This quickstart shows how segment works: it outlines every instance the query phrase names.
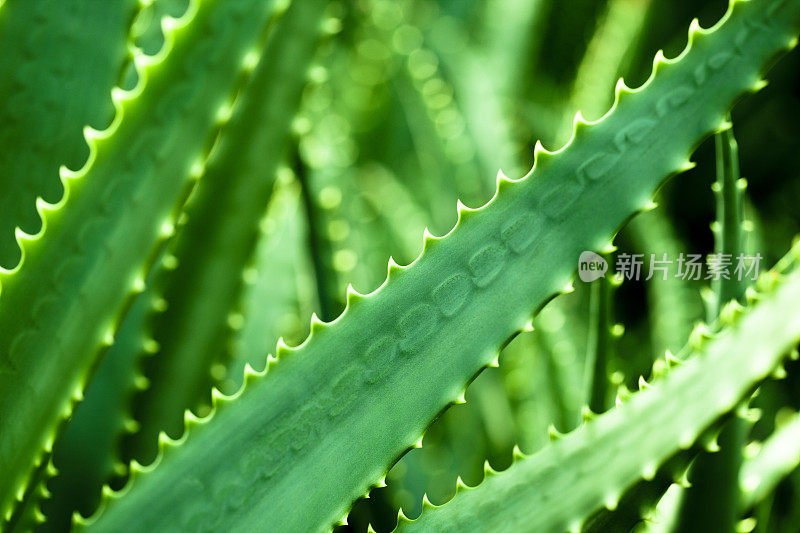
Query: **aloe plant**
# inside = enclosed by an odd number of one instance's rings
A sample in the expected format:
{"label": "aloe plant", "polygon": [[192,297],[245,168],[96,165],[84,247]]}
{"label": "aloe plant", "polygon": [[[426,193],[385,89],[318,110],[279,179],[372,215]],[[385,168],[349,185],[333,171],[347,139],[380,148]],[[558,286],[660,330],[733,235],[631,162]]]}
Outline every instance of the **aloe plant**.
{"label": "aloe plant", "polygon": [[[743,284],[715,284],[717,325],[695,328],[681,356],[654,357],[649,346],[673,345],[682,334],[691,303],[648,280],[647,325],[631,318],[627,284],[612,292],[607,279],[573,292],[573,278],[581,251],[610,252],[629,218],[652,209],[665,179],[695,168],[689,158],[709,134],[727,135],[729,112],[742,96],[765,87],[762,77],[778,55],[795,46],[800,25],[799,0],[732,0],[720,21],[708,30],[693,21],[684,51],[671,60],[657,53],[648,80],[635,90],[618,81],[610,110],[592,123],[576,114],[566,145],[553,152],[536,143],[530,172],[517,180],[492,172],[531,164],[517,149],[526,130],[560,136],[565,108],[601,114],[603,97],[588,80],[605,84],[629,67],[644,38],[651,3],[612,1],[586,11],[578,27],[594,32],[565,101],[553,102],[581,51],[578,38],[555,74],[551,55],[567,46],[569,28],[551,2],[495,2],[476,8],[418,0],[373,0],[362,2],[206,0],[97,3],[87,0],[39,4],[10,0],[0,4],[2,122],[0,168],[0,523],[3,531],[124,530],[189,531],[325,531],[335,527],[386,530],[399,530],[628,531],[642,520],[701,450],[715,450],[714,436],[733,413],[744,414],[755,386],[780,388],[767,380],[799,341],[797,246],[762,277],[745,303]],[[796,466],[795,421],[778,430],[736,471],[750,427],[735,416],[726,425],[742,433],[718,460],[704,458],[741,483],[728,484],[732,498],[714,500],[730,521],[772,523],[764,503]],[[723,172],[719,253],[742,251],[736,172]],[[661,213],[633,233],[638,246],[684,246],[671,213]],[[452,498],[459,472],[480,486],[433,510],[426,496],[419,520],[401,519],[430,486],[440,487],[440,501]],[[652,379],[628,400],[626,391],[642,370],[633,360],[652,362]],[[611,349],[610,309],[631,325]],[[519,65],[529,65],[540,86],[529,89]],[[64,59],[86,58],[86,68],[66,68]],[[383,283],[375,264],[390,257]],[[788,243],[769,241],[771,258]],[[510,468],[496,476],[489,461]],[[672,281],[685,295],[697,288]],[[686,490],[687,502],[707,498]],[[606,402],[617,385],[616,407]]]}

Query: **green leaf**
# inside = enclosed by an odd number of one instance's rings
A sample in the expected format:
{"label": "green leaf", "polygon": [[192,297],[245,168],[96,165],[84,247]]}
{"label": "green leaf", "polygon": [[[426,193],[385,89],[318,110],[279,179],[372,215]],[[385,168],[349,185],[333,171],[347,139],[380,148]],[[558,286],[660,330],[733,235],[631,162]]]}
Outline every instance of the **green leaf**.
{"label": "green leaf", "polygon": [[236,331],[232,344],[232,356],[229,364],[227,390],[232,393],[239,389],[246,364],[257,369],[265,363],[264,354],[269,353],[282,335],[288,343],[298,343],[308,335],[307,326],[300,318],[311,314],[304,304],[312,300],[313,283],[310,277],[311,268],[306,239],[307,228],[298,184],[286,168],[285,176],[293,178],[287,182],[275,184],[278,188],[272,198],[267,215],[260,225],[261,233],[254,260],[243,275],[245,283],[242,300],[242,327]]}
{"label": "green leaf", "polygon": [[739,475],[741,494],[741,510],[750,509],[766,498],[776,487],[780,481],[787,476],[800,465],[800,415],[794,413],[779,426],[771,436],[758,446],[757,453],[743,462]]}
{"label": "green leaf", "polygon": [[30,2],[22,0],[5,4],[0,21],[0,130],[0,166],[3,170],[0,182],[0,267],[13,268],[20,260],[20,251],[15,235],[15,226],[30,235],[39,232],[42,224],[36,205],[38,196],[49,202],[57,202],[64,193],[58,172],[62,163],[73,169],[82,165],[89,151],[81,131],[86,124],[96,128],[107,127],[115,113],[109,91],[117,84],[128,53],[128,32],[131,21],[139,6],[137,0],[119,0],[110,2],[45,0]]}
{"label": "green leaf", "polygon": [[[689,474],[690,487],[684,493],[678,511],[677,532],[691,533],[699,528],[704,529],[712,528],[723,533],[734,533],[738,519],[739,497],[738,479],[746,428],[742,420],[734,418],[724,428],[719,439],[720,452],[712,454],[701,454],[693,464]],[[711,311],[714,320],[720,314],[722,306],[733,300],[743,299],[748,282],[744,271],[736,272],[738,257],[743,251],[743,223],[744,183],[739,174],[738,149],[730,123],[716,135],[717,179],[711,188],[717,197],[717,219],[712,225],[715,241],[715,255],[708,260],[724,264],[722,258],[724,254],[728,255],[731,265],[729,269],[730,280],[722,277],[712,281],[714,305]]]}
{"label": "green leaf", "polygon": [[214,364],[224,364],[231,336],[230,316],[237,312],[242,286],[242,273],[251,259],[258,235],[260,221],[266,211],[278,167],[284,156],[291,132],[290,128],[322,29],[321,18],[327,2],[293,2],[274,24],[251,78],[238,97],[231,119],[223,130],[182,218],[180,231],[169,247],[168,268],[163,269],[153,282],[154,293],[162,297],[165,311],[151,318],[153,339],[158,343],[159,352],[147,361],[145,373],[151,384],[136,400],[135,418],[141,427],[132,444],[132,456],[141,462],[152,462],[157,452],[157,438],[160,430],[177,438],[182,432],[182,412],[210,403],[210,388],[221,380],[211,380],[210,371]]}
{"label": "green leaf", "polygon": [[60,170],[65,192],[59,204],[36,203],[44,219],[41,233],[22,239],[23,259],[12,272],[0,270],[0,422],[0,472],[0,520],[9,520],[16,501],[22,499],[29,474],[42,460],[42,454],[51,452],[60,422],[70,415],[72,402],[80,398],[101,347],[111,345],[120,315],[131,295],[144,289],[144,275],[160,244],[173,233],[176,215],[199,173],[217,124],[217,110],[232,96],[244,56],[258,42],[273,5],[253,0],[192,2],[188,12],[179,20],[164,18],[165,48],[154,58],[136,54],[140,80],[133,92],[115,91],[111,94],[118,112],[111,126],[105,131],[85,130],[91,153],[85,165],[78,171]]}
{"label": "green leaf", "polygon": [[[458,531],[466,527],[474,531],[580,531],[584,523],[604,507],[613,511],[626,491],[640,480],[652,480],[668,460],[676,461],[681,453],[696,454],[694,446],[720,418],[730,412],[764,379],[768,377],[800,339],[800,312],[795,303],[800,296],[800,271],[793,271],[779,281],[777,272],[769,272],[762,301],[692,354],[690,360],[616,409],[598,417],[535,455],[520,459],[504,473],[489,473],[480,486],[459,492],[448,504],[427,510],[415,521],[401,521],[397,531]],[[787,258],[795,263],[800,260],[800,246],[796,246]]]}
{"label": "green leaf", "polygon": [[[611,279],[614,275],[610,273],[594,281],[591,287],[590,300],[590,321],[584,375],[584,394],[585,404],[592,413],[602,413],[610,407],[609,401],[612,397],[609,370],[614,351],[613,310],[613,292],[622,280]],[[613,261],[613,256],[607,252],[604,257]]]}
{"label": "green leaf", "polygon": [[151,310],[153,298],[151,290],[147,290],[138,296],[123,322],[112,346],[105,356],[63,434],[55,444],[51,461],[58,473],[45,485],[50,496],[40,505],[47,519],[45,531],[63,531],[68,529],[73,512],[77,510],[86,515],[91,514],[99,504],[102,487],[113,477],[123,477],[127,472],[119,452],[120,439],[136,427],[131,417],[131,400],[135,391],[146,383],[139,368],[142,358],[154,351],[153,341],[146,335],[145,321]]}

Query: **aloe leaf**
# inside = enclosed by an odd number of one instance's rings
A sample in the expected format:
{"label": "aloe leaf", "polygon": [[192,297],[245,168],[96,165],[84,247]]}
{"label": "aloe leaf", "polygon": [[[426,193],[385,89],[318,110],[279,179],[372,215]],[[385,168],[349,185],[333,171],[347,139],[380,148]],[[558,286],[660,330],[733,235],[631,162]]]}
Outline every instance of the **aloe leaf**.
{"label": "aloe leaf", "polygon": [[[682,501],[678,511],[679,516],[676,528],[677,532],[690,532],[699,527],[704,529],[713,528],[718,531],[733,533],[737,524],[739,490],[737,481],[746,429],[742,421],[735,417],[726,426],[719,438],[720,452],[712,454],[702,454],[695,462],[691,469],[689,479],[692,486],[684,492]],[[743,252],[743,199],[745,182],[740,177],[737,145],[730,124],[716,135],[717,179],[712,188],[717,198],[717,219],[712,226],[715,238],[715,260],[721,265],[723,255],[728,254],[732,266],[736,266],[737,256]],[[730,301],[743,298],[747,284],[747,278],[741,270],[738,276],[730,268],[729,279],[721,276],[712,282],[715,305],[713,311],[714,317],[718,316],[722,305]]]}
{"label": "aloe leaf", "polygon": [[[591,316],[584,378],[585,402],[592,413],[602,413],[609,408],[611,385],[609,374],[609,363],[612,358],[613,348],[613,338],[612,321],[613,287],[618,284],[608,273],[608,278],[604,276],[593,283],[590,296],[590,312]],[[605,259],[609,258],[611,254],[605,254]]]}
{"label": "aloe leaf", "polygon": [[[401,97],[404,109],[412,113],[407,122],[413,145],[418,147],[415,154],[425,169],[423,173],[409,172],[401,184],[388,171],[372,172],[367,165],[359,174],[359,184],[363,184],[362,176],[376,175],[357,190],[375,191],[367,196],[379,219],[389,219],[389,232],[403,247],[387,241],[377,262],[383,263],[389,254],[405,263],[417,256],[420,247],[419,234],[429,220],[434,223],[453,212],[449,209],[436,209],[435,204],[447,205],[441,192],[458,191],[473,201],[483,182],[472,177],[479,169],[482,176],[490,176],[500,167],[518,172],[510,140],[509,122],[497,93],[499,79],[492,63],[483,58],[471,57],[481,53],[469,41],[469,36],[450,18],[430,20],[421,12],[410,27],[408,18],[398,21],[398,27],[383,39],[398,52],[396,59],[401,62],[392,84]],[[457,474],[479,474],[485,459],[502,466],[510,455],[515,439],[515,428],[511,405],[506,398],[500,371],[484,372],[471,386],[468,406],[444,413],[427,432],[422,449],[405,455],[386,476],[392,480],[387,491],[393,504],[413,513],[423,493],[448,495]],[[364,284],[362,271],[379,273],[368,258],[376,256],[364,245],[380,241],[380,229],[376,236],[364,230],[367,223],[358,223],[357,237],[368,236],[360,246],[350,247],[360,256],[357,268],[349,275],[354,287],[376,287],[382,280]],[[412,212],[417,200],[406,191],[412,191],[434,205],[429,214]],[[360,517],[358,503],[347,520],[357,525]],[[376,508],[379,491],[370,495],[369,507]],[[348,211],[348,193],[344,189],[342,205],[344,213]],[[442,198],[426,193],[422,187],[432,187]],[[466,448],[460,444],[468,437],[472,445]],[[431,464],[443,465],[435,469],[427,468]]]}
{"label": "aloe leaf", "polygon": [[81,132],[86,124],[103,129],[115,115],[109,91],[117,84],[128,50],[128,30],[134,14],[139,7],[137,0],[123,0],[111,2],[42,0],[38,2],[15,1],[3,7],[0,28],[0,105],[0,166],[3,170],[3,178],[0,182],[0,265],[10,269],[19,262],[20,252],[15,233],[15,226],[29,234],[40,232],[41,220],[36,207],[37,196],[53,203],[58,201],[64,192],[57,170],[63,163],[72,168],[80,166],[89,152]]}
{"label": "aloe leaf", "polygon": [[[671,531],[679,526],[689,531],[701,527],[733,531],[738,518],[735,509],[739,491],[736,482],[747,423],[739,417],[733,417],[718,438],[713,453],[703,454],[695,461],[687,484],[689,488],[676,487],[664,504],[660,504],[656,516],[658,531]],[[739,178],[737,147],[727,122],[716,136],[717,164],[717,179],[712,188],[717,198],[717,220],[712,225],[717,253],[729,253],[732,257],[731,279],[722,278],[712,281],[716,291],[708,291],[704,297],[709,308],[708,316],[714,320],[721,310],[720,305],[734,299],[743,299],[747,282],[745,275],[740,281],[732,270],[736,265],[736,255],[744,250],[744,238],[746,223],[743,219],[743,210],[745,182]],[[659,310],[652,314],[665,328],[654,327],[654,337],[663,339],[674,347],[678,333],[687,328],[689,315],[681,312],[691,309],[682,293],[688,294],[689,286],[671,276],[652,284],[650,291]],[[668,256],[676,257],[678,253],[667,218],[657,217],[645,224],[634,220],[633,237],[643,242],[646,237],[653,237],[653,243],[661,243]],[[658,498],[668,487],[650,487],[639,492],[647,492],[650,499]]]}
{"label": "aloe leaf", "polygon": [[795,413],[788,418],[768,439],[761,443],[756,454],[743,462],[739,474],[741,493],[741,509],[750,509],[766,498],[782,480],[800,465],[800,415]]}
{"label": "aloe leaf", "polygon": [[[264,354],[270,352],[282,334],[287,343],[298,343],[307,335],[300,317],[310,315],[306,302],[312,301],[313,288],[310,276],[311,268],[306,246],[306,227],[298,183],[287,169],[282,174],[291,178],[287,183],[278,182],[279,188],[273,196],[266,216],[260,225],[261,234],[253,262],[244,273],[245,287],[242,300],[242,327],[236,331],[232,343],[232,354],[228,374],[230,380],[241,379],[246,363],[255,369],[264,364]],[[227,390],[236,391],[242,383],[233,381],[226,386]]]}
{"label": "aloe leaf", "polygon": [[689,48],[675,61],[657,58],[654,75],[642,89],[633,91],[619,85],[614,110],[593,127],[578,122],[572,143],[554,155],[538,147],[533,174],[516,182],[500,179],[496,196],[480,210],[459,209],[459,224],[444,238],[426,235],[424,251],[407,269],[390,263],[387,281],[368,297],[349,292],[347,310],[329,326],[314,321],[309,339],[293,350],[280,345],[264,376],[250,373],[243,389],[232,398],[217,397],[213,416],[203,422],[187,414],[188,431],[177,446],[162,438],[164,451],[156,463],[142,472],[90,522],[95,531],[115,530],[134,522],[141,528],[177,529],[204,526],[246,530],[269,525],[272,529],[321,531],[346,515],[350,503],[380,481],[388,466],[404,451],[417,442],[429,423],[443,408],[460,397],[467,382],[496,356],[497,350],[528,323],[533,312],[569,283],[581,250],[606,248],[614,233],[631,214],[648,206],[655,188],[666,177],[690,166],[687,157],[704,136],[716,130],[740,94],[761,87],[760,72],[779,52],[794,45],[800,18],[800,0],[734,2],[722,22],[710,30],[691,27]]}
{"label": "aloe leaf", "polygon": [[266,209],[278,167],[284,157],[290,134],[290,124],[296,112],[306,77],[322,28],[321,20],[326,2],[293,2],[276,22],[249,81],[240,94],[229,122],[220,136],[199,183],[186,207],[185,219],[169,250],[172,266],[154,281],[155,291],[161,294],[166,309],[153,320],[153,339],[159,344],[159,352],[147,361],[145,373],[151,385],[137,398],[134,415],[141,428],[131,443],[132,456],[143,462],[151,462],[155,456],[159,431],[177,437],[182,433],[183,411],[210,403],[210,387],[222,379],[214,379],[210,372],[214,363],[224,365],[231,335],[229,316],[236,313],[242,286],[242,273],[251,259],[258,235],[258,225]]}
{"label": "aloe leaf", "polygon": [[[692,355],[691,359],[646,390],[641,391],[621,406],[591,421],[537,454],[519,460],[504,473],[492,473],[476,488],[462,491],[446,505],[424,511],[417,521],[401,521],[398,531],[456,531],[467,525],[474,531],[580,531],[585,521],[603,507],[614,510],[627,489],[642,479],[652,480],[667,461],[677,459],[682,450],[691,451],[693,446],[719,419],[727,414],[779,365],[800,339],[800,313],[794,303],[800,295],[800,270],[783,275],[773,272],[765,284],[763,301],[734,321]],[[800,247],[795,247],[787,258],[794,262],[800,261]]]}
{"label": "aloe leaf", "polygon": [[[501,96],[510,97],[512,87],[503,85],[504,81],[523,72],[522,68],[504,72],[496,67],[509,63],[489,61],[452,19],[446,18],[419,27],[423,32],[422,47],[412,54],[421,55],[430,49],[438,60],[439,68],[426,79],[410,69],[410,81],[427,111],[409,125],[412,130],[422,131],[420,120],[429,121],[429,131],[441,133],[432,137],[432,142],[437,142],[443,160],[447,161],[454,147],[462,143],[474,156],[484,176],[500,167],[515,173],[520,162],[516,156],[506,102]],[[389,491],[405,512],[416,513],[423,493],[440,496],[452,494],[452,482],[460,472],[467,477],[479,475],[484,461],[502,465],[510,455],[515,438],[512,407],[499,393],[501,382],[495,377],[498,372],[490,372],[471,385],[468,405],[440,418],[426,434],[422,449],[406,455],[390,473]],[[554,421],[563,429],[571,427],[579,418],[564,414],[571,402],[560,397],[568,368],[561,368],[561,358],[554,353],[540,351],[523,355],[543,360],[555,380],[533,379],[543,390],[552,392],[560,415],[549,418],[537,437],[547,438],[547,426]],[[486,7],[492,13],[506,9],[507,18],[501,22],[496,19],[491,23],[517,27],[525,21],[533,21],[541,17],[544,2],[527,2],[523,5],[504,2]],[[505,50],[506,58],[520,63],[531,58],[516,51]],[[535,48],[538,35],[526,28],[529,44]],[[430,143],[419,143],[427,154],[434,152]],[[434,474],[425,465],[444,463]],[[467,438],[466,426],[473,426],[476,430]],[[469,447],[462,446],[465,437],[471,442]],[[453,163],[453,172],[458,172],[458,165]],[[493,37],[505,34],[500,29]],[[529,349],[532,342],[521,344]],[[392,476],[395,470],[404,474]]]}
{"label": "aloe leaf", "polygon": [[[135,422],[131,419],[130,402],[134,391],[143,387],[145,382],[139,367],[142,357],[152,352],[153,344],[147,333],[145,321],[154,298],[149,288],[153,275],[151,270],[146,281],[148,290],[136,297],[115,336],[114,343],[104,357],[64,431],[57,441],[47,467],[37,482],[42,497],[34,501],[26,501],[26,506],[35,508],[42,522],[35,527],[39,531],[56,531],[68,529],[72,514],[76,509],[85,514],[93,512],[99,502],[101,489],[104,484],[124,477],[128,471],[118,452],[121,437],[135,429]],[[158,0],[144,6],[134,21],[130,33],[130,38],[141,51],[148,55],[156,55],[164,43],[160,19],[171,13],[178,17],[187,10],[185,0]],[[130,64],[125,75],[128,79],[122,81],[123,86],[135,87],[137,80],[136,65]],[[17,529],[27,531],[25,524],[19,523]]]}
{"label": "aloe leaf", "polygon": [[[347,268],[352,268],[357,260],[353,251],[349,249],[334,251],[335,247],[328,231],[333,221],[325,211],[340,204],[342,196],[341,189],[331,183],[336,182],[337,172],[323,169],[319,172],[308,172],[298,164],[296,169],[302,192],[308,226],[309,246],[313,269],[320,315],[325,320],[330,320],[343,309],[345,303],[335,296],[340,293],[340,271],[342,267],[337,268],[337,252],[347,258]],[[307,174],[315,173],[313,178]]]}
{"label": "aloe leaf", "polygon": [[[127,466],[118,452],[121,437],[135,430],[135,423],[131,418],[130,402],[134,391],[143,388],[147,382],[141,374],[140,366],[143,356],[153,353],[154,345],[147,332],[145,318],[149,315],[154,299],[150,285],[154,276],[151,270],[146,281],[148,289],[136,297],[115,336],[114,343],[102,360],[64,431],[55,444],[48,468],[36,483],[43,496],[35,501],[26,501],[26,506],[35,508],[43,523],[36,525],[37,531],[58,531],[68,529],[73,511],[77,510],[87,515],[95,510],[99,501],[102,486],[108,482],[118,482],[127,475]],[[157,0],[144,5],[131,26],[130,38],[137,48],[148,55],[156,55],[165,42],[160,22],[164,16],[179,16],[186,11],[188,0]],[[138,83],[135,65],[129,64],[122,85],[132,88]],[[25,524],[19,523],[17,529],[27,531]]]}
{"label": "aloe leaf", "polygon": [[161,26],[161,20],[165,17],[179,18],[186,10],[191,0],[145,0],[140,3],[144,6],[136,18],[131,29],[131,36],[136,47],[146,54],[151,55],[157,54],[164,44],[164,36]]}
{"label": "aloe leaf", "polygon": [[40,506],[47,519],[44,531],[67,531],[74,510],[88,516],[95,510],[100,500],[102,487],[113,477],[123,477],[127,471],[118,450],[121,438],[135,429],[135,424],[131,417],[131,400],[135,391],[144,387],[145,383],[139,367],[143,355],[151,355],[154,350],[153,342],[146,333],[146,318],[151,312],[153,296],[149,289],[138,296],[123,322],[113,344],[90,383],[83,399],[76,409],[69,424],[53,449],[52,463],[57,473],[46,485],[49,495]]}
{"label": "aloe leaf", "polygon": [[[703,527],[732,531],[738,519],[735,510],[739,492],[736,482],[746,430],[747,421],[736,417],[731,420],[718,438],[719,453],[704,454],[696,460],[692,470],[689,489],[675,488],[664,503],[660,503],[656,515],[658,531],[671,531],[679,525],[687,530]],[[745,250],[745,234],[748,223],[743,217],[745,181],[739,178],[737,148],[729,123],[725,125],[724,131],[716,133],[717,167],[717,181],[712,185],[717,201],[717,219],[712,225],[717,253],[730,253],[732,257],[731,278],[712,281],[716,290],[704,292],[704,298],[708,307],[708,315],[712,318],[718,315],[721,305],[733,298],[742,300],[747,286],[746,275],[739,281],[734,271],[737,254]],[[663,341],[674,345],[677,333],[686,327],[690,314],[679,320],[683,310],[691,309],[680,301],[691,302],[680,297],[680,292],[688,293],[688,286],[670,276],[665,283],[654,283],[651,292],[660,311],[653,313],[665,327],[664,333],[671,332]],[[642,239],[649,234],[656,242],[662,242],[669,256],[677,256],[677,250],[672,242],[667,220],[652,219],[653,225],[640,224],[632,234]],[[676,311],[664,316],[666,308]],[[654,336],[659,337],[657,329]]]}
{"label": "aloe leaf", "polygon": [[[733,134],[732,125],[727,123],[725,128],[715,136],[717,159],[717,179],[712,188],[717,198],[717,220],[711,225],[715,238],[715,254],[731,254],[734,262],[737,255],[744,252],[744,225],[743,212],[746,181],[740,177],[738,154],[738,146]],[[729,279],[723,277],[713,280],[714,292],[716,299],[716,316],[721,310],[723,305],[734,299],[742,300],[749,280],[743,271],[739,278],[733,271]]]}
{"label": "aloe leaf", "polygon": [[79,171],[60,170],[66,192],[57,205],[37,200],[37,208],[43,217],[43,230],[35,236],[22,235],[23,258],[13,271],[0,271],[0,431],[4,435],[0,447],[0,519],[6,520],[12,515],[13,501],[22,498],[29,472],[51,451],[58,425],[71,411],[71,404],[80,397],[101,347],[110,346],[124,303],[144,288],[144,275],[158,247],[174,230],[174,217],[198,175],[217,121],[216,111],[232,96],[245,53],[257,42],[272,6],[257,1],[194,2],[180,20],[164,18],[165,48],[154,58],[136,54],[140,80],[133,92],[115,91],[111,94],[118,113],[106,131],[84,130],[90,147],[89,159]]}
{"label": "aloe leaf", "polygon": [[26,492],[23,502],[15,508],[14,512],[9,520],[3,523],[3,532],[16,533],[33,531],[47,521],[41,509],[41,503],[50,497],[44,482],[56,474],[51,461],[44,459],[31,476],[32,483]]}
{"label": "aloe leaf", "polygon": [[[157,353],[158,343],[150,337],[150,318],[161,304],[161,298],[152,287],[155,277],[162,285],[165,272],[171,271],[175,261],[174,255],[160,261],[158,267],[147,280],[148,290],[138,297],[116,336],[115,341],[92,380],[65,433],[56,446],[52,460],[59,474],[47,484],[51,495],[42,506],[48,520],[44,530],[59,530],[67,527],[75,510],[86,516],[93,513],[99,501],[101,487],[113,477],[118,480],[126,475],[126,465],[122,462],[118,452],[120,438],[137,430],[138,425],[131,417],[131,398],[134,390],[145,391],[148,381],[140,372],[139,365],[142,354],[158,357],[163,355]],[[154,47],[159,38],[152,34],[152,27],[158,25],[159,18],[143,33],[148,36],[145,46],[157,50],[161,43]],[[162,1],[154,6],[163,11],[169,8],[168,2]],[[273,346],[277,336],[270,340]]]}

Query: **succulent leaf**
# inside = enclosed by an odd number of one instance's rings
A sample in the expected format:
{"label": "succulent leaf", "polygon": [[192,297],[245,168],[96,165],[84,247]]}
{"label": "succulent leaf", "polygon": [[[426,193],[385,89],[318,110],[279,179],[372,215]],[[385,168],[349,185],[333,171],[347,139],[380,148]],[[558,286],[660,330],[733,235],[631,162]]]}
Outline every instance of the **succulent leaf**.
{"label": "succulent leaf", "polygon": [[[42,221],[37,210],[37,197],[56,204],[64,193],[59,177],[59,164],[77,169],[89,153],[81,131],[86,124],[99,129],[108,125],[115,113],[109,91],[118,83],[125,61],[129,59],[129,25],[140,5],[136,0],[122,0],[111,2],[42,0],[35,2],[12,2],[4,7],[0,23],[0,109],[0,166],[2,173],[0,184],[0,267],[13,268],[19,262],[20,254],[15,227],[32,236],[41,230]],[[71,58],[81,57],[80,68],[71,68]]]}
{"label": "succulent leaf", "polygon": [[102,486],[114,478],[123,478],[126,474],[126,466],[119,452],[119,444],[124,435],[133,431],[137,427],[131,416],[131,399],[136,390],[144,385],[140,367],[143,356],[153,354],[153,341],[146,333],[146,318],[149,314],[153,295],[148,289],[137,297],[131,309],[123,321],[113,346],[109,349],[87,389],[83,400],[77,407],[68,426],[54,447],[52,461],[57,473],[46,485],[49,495],[41,504],[42,511],[47,517],[46,531],[67,531],[74,510],[78,509],[81,513],[90,514],[99,504]]}
{"label": "succulent leaf", "polygon": [[757,453],[744,461],[739,473],[739,478],[742,496],[741,509],[750,509],[765,498],[774,490],[778,483],[800,465],[800,416],[794,413],[767,439],[760,445]]}
{"label": "succulent leaf", "polygon": [[145,374],[151,386],[136,397],[134,416],[141,427],[130,443],[132,457],[143,463],[151,462],[156,455],[158,432],[163,431],[176,438],[182,433],[183,411],[209,405],[211,387],[225,379],[213,379],[210,370],[215,364],[224,369],[232,336],[231,316],[238,312],[243,280],[242,273],[252,257],[259,231],[259,223],[265,213],[279,165],[284,157],[291,131],[290,127],[322,29],[322,16],[327,3],[317,0],[308,2],[294,2],[287,8],[276,12],[269,24],[267,41],[259,52],[249,51],[246,61],[253,70],[237,99],[182,217],[180,232],[168,247],[177,267],[160,271],[153,282],[155,292],[165,300],[166,310],[151,317],[152,335],[160,351],[146,362]]}
{"label": "succulent leaf", "polygon": [[252,0],[194,1],[181,19],[163,18],[165,45],[156,56],[135,55],[139,78],[136,89],[111,91],[118,113],[106,131],[83,130],[91,151],[85,165],[77,172],[61,166],[64,195],[56,205],[38,199],[37,208],[43,218],[42,229],[34,236],[21,233],[22,258],[14,271],[0,270],[0,433],[4,436],[0,444],[0,520],[7,520],[27,483],[29,473],[52,448],[60,422],[70,415],[72,402],[80,399],[100,349],[111,345],[120,315],[131,296],[144,289],[143,278],[159,247],[174,232],[175,218],[200,171],[216,120],[216,111],[232,96],[244,56],[258,40],[273,4]]}
{"label": "succulent leaf", "polygon": [[[272,198],[267,215],[260,225],[261,234],[253,263],[245,272],[245,286],[242,299],[242,327],[235,332],[228,374],[230,382],[225,389],[233,393],[240,387],[245,365],[258,369],[264,364],[263,353],[268,353],[276,344],[282,334],[290,344],[298,342],[308,334],[299,318],[311,314],[302,303],[311,300],[307,295],[312,292],[312,281],[307,274],[310,270],[305,238],[306,228],[298,184],[293,178],[286,182],[277,184],[278,188]],[[286,176],[292,177],[287,170]]]}
{"label": "succulent leaf", "polygon": [[[700,454],[689,472],[691,487],[685,491],[679,507],[676,531],[689,533],[701,529],[713,528],[721,532],[734,533],[738,519],[739,497],[738,478],[746,427],[741,419],[735,417],[727,423],[720,437],[720,453]],[[730,122],[726,121],[716,135],[717,177],[712,189],[717,197],[717,220],[712,224],[715,240],[715,255],[709,260],[724,264],[723,257],[727,257],[734,267],[737,263],[737,258],[743,251],[743,216],[744,190],[740,183],[738,148]],[[715,319],[721,315],[725,305],[725,318],[730,319],[731,305],[744,297],[748,282],[745,276],[730,269],[729,278],[720,276],[712,282],[714,301],[710,318]]]}
{"label": "succulent leaf", "polygon": [[[584,388],[586,404],[591,413],[603,413],[609,406],[611,384],[609,376],[609,362],[613,355],[611,324],[612,318],[613,288],[611,279],[604,277],[594,281],[591,288],[590,301],[590,310],[591,318],[587,354],[585,364],[585,383]],[[611,254],[605,254],[606,259]]]}

